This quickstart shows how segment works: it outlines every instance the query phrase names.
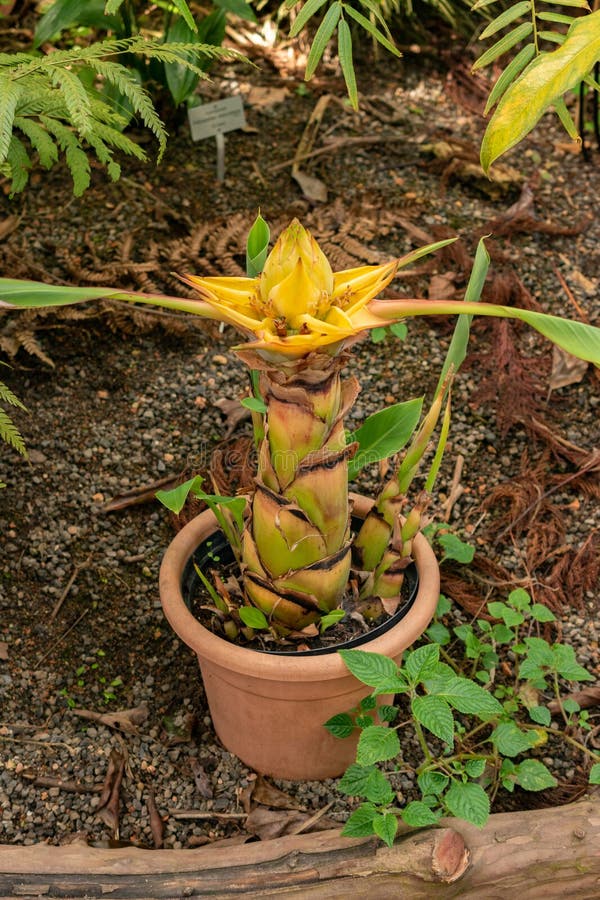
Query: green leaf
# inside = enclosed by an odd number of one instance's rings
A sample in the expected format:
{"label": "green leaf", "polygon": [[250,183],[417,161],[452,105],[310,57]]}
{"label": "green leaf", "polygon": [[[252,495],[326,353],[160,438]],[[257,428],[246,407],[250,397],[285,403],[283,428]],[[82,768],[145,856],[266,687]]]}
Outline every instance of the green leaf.
{"label": "green leaf", "polygon": [[262,272],[268,253],[270,237],[270,229],[267,223],[261,215],[259,210],[255,220],[252,225],[248,233],[246,247],[246,273],[248,277],[255,278]]}
{"label": "green leaf", "polygon": [[388,804],[392,802],[395,795],[385,775],[374,766],[363,766],[353,763],[346,771],[337,785],[338,789],[343,793],[350,796],[363,797],[373,803],[382,804]]}
{"label": "green leaf", "polygon": [[322,634],[329,628],[333,626],[342,620],[346,614],[343,609],[335,609],[321,617],[318,624],[320,633]]}
{"label": "green leaf", "polygon": [[8,77],[0,76],[0,163],[4,162],[8,156],[12,133],[14,117],[21,92],[19,86],[11,81]]}
{"label": "green leaf", "polygon": [[514,772],[516,783],[526,790],[533,791],[540,791],[549,788],[556,787],[558,782],[552,775],[548,769],[541,761],[533,759],[527,759],[518,764],[515,768]]}
{"label": "green leaf", "polygon": [[514,632],[504,624],[500,623],[501,624],[495,624],[492,629],[492,635],[496,644],[508,643],[512,643],[515,638]]}
{"label": "green leaf", "polygon": [[572,714],[581,710],[580,704],[572,698],[566,697],[562,704],[564,711],[570,714]]}
{"label": "green leaf", "polygon": [[485,720],[502,714],[503,708],[497,699],[485,689],[468,678],[456,676],[448,685],[443,692],[438,692],[436,696],[443,696],[446,701],[461,713],[474,715]]}
{"label": "green leaf", "polygon": [[550,711],[547,707],[538,705],[528,709],[528,713],[532,721],[545,726],[549,726],[551,722],[551,715]]}
{"label": "green leaf", "polygon": [[176,515],[180,513],[190,493],[194,493],[201,488],[203,480],[201,476],[196,476],[170,490],[160,490],[156,492],[156,498],[168,509]]}
{"label": "green leaf", "polygon": [[518,26],[505,35],[491,47],[481,55],[472,67],[472,72],[487,66],[530,35],[533,31],[533,23],[529,21]]}
{"label": "green leaf", "polygon": [[347,713],[340,713],[330,718],[324,725],[331,734],[339,738],[345,738],[350,736],[354,731],[354,722],[351,716]]}
{"label": "green leaf", "polygon": [[105,0],[56,0],[43,16],[38,21],[35,29],[32,48],[36,49],[56,35],[75,25],[100,29],[118,31],[122,28],[122,21],[119,15],[105,14]]}
{"label": "green leaf", "polygon": [[441,647],[447,645],[451,640],[451,634],[448,628],[442,622],[433,622],[426,631],[427,637],[432,641],[439,644]]}
{"label": "green leaf", "polygon": [[389,330],[393,336],[400,340],[404,340],[406,338],[408,331],[406,324],[403,322],[397,322],[389,326]]}
{"label": "green leaf", "polygon": [[600,784],[600,763],[594,763],[590,771],[589,782],[591,784]]}
{"label": "green leaf", "polygon": [[170,1],[182,17],[189,28],[193,31],[197,31],[197,27],[192,14],[186,1],[187,0],[170,0]]}
{"label": "green leaf", "polygon": [[529,613],[534,620],[541,623],[556,621],[556,617],[549,608],[542,604],[536,603],[533,603],[529,609]]}
{"label": "green leaf", "polygon": [[418,424],[422,408],[422,397],[385,407],[368,417],[359,429],[351,434],[349,442],[357,441],[359,445],[358,451],[348,464],[349,480],[353,480],[363,467],[396,454],[406,445]]}
{"label": "green leaf", "polygon": [[516,588],[509,593],[507,600],[508,604],[518,611],[524,612],[531,606],[531,598],[528,592],[522,588]]}
{"label": "green leaf", "polygon": [[404,822],[409,826],[419,828],[437,824],[439,817],[426,804],[421,801],[413,801],[406,806],[401,812],[401,816]]}
{"label": "green leaf", "polygon": [[536,11],[536,18],[541,21],[545,21],[560,24],[565,24],[569,26],[573,23],[573,16],[547,11]]}
{"label": "green leaf", "polygon": [[346,20],[342,18],[339,22],[338,29],[338,53],[340,64],[346,85],[349,99],[352,106],[355,110],[358,110],[358,95],[356,79],[352,55],[352,38],[350,28]]}
{"label": "green leaf", "polygon": [[441,795],[446,788],[450,780],[448,776],[440,772],[434,771],[425,771],[418,776],[417,781],[419,788],[424,796],[431,794],[437,796]]}
{"label": "green leaf", "polygon": [[359,24],[376,40],[390,52],[400,58],[402,55],[399,50],[374,26],[372,22],[351,6],[344,4],[343,7],[344,13],[351,17]]}
{"label": "green leaf", "polygon": [[373,829],[376,835],[380,837],[385,842],[388,847],[392,848],[398,827],[398,821],[395,815],[391,813],[383,813],[374,817],[373,822]]}
{"label": "green leaf", "polygon": [[26,117],[16,116],[14,120],[14,126],[20,129],[27,137],[34,148],[38,153],[40,164],[47,169],[57,162],[58,158],[58,153],[56,145],[46,130],[38,123],[31,119]]}
{"label": "green leaf", "polygon": [[397,732],[384,726],[374,725],[363,730],[360,735],[358,744],[356,757],[357,763],[363,766],[368,766],[378,762],[390,760],[400,755],[400,745]]}
{"label": "green leaf", "polygon": [[429,677],[434,675],[439,661],[439,647],[435,644],[427,644],[407,654],[402,666],[402,670],[414,686]]}
{"label": "green leaf", "polygon": [[366,837],[374,834],[373,821],[377,815],[379,815],[377,808],[371,803],[362,803],[350,816],[343,828],[341,832],[343,836],[352,837]]}
{"label": "green leaf", "polygon": [[306,81],[310,80],[318,64],[337,25],[341,15],[342,7],[340,2],[335,2],[327,11],[314,37],[308,58],[304,77]]}
{"label": "green leaf", "polygon": [[444,550],[444,555],[443,560],[454,560],[463,564],[469,564],[474,559],[475,550],[472,546],[461,540],[455,535],[451,533],[445,533],[437,536],[438,541]]}
{"label": "green leaf", "polygon": [[526,13],[530,11],[532,6],[531,0],[522,0],[513,6],[505,10],[486,27],[479,37],[480,41],[488,38],[510,24],[517,19],[522,17]]}
{"label": "green leaf", "polygon": [[545,639],[534,637],[532,638],[525,638],[524,642],[527,648],[527,659],[532,663],[541,667],[551,667],[555,664],[555,659],[552,648]]}
{"label": "green leaf", "polygon": [[466,761],[464,766],[466,774],[471,778],[478,778],[482,776],[485,770],[486,764],[486,759],[471,759]]}
{"label": "green leaf", "polygon": [[366,711],[375,709],[377,705],[376,699],[374,695],[369,695],[362,698],[359,704],[361,710]]}
{"label": "green leaf", "polygon": [[289,35],[290,39],[296,37],[304,27],[308,21],[328,0],[308,0],[303,5],[293,23],[290,29]]}
{"label": "green leaf", "polygon": [[579,681],[594,680],[593,676],[583,667],[577,663],[573,647],[561,644],[556,644],[552,646],[553,662],[554,666],[560,676],[569,681]]}
{"label": "green leaf", "polygon": [[490,810],[489,798],[481,786],[472,782],[463,783],[454,781],[443,798],[445,804],[452,815],[465,820],[473,824],[477,827],[483,827],[488,819]]}
{"label": "green leaf", "polygon": [[253,607],[243,606],[238,609],[240,618],[245,625],[256,630],[263,630],[269,628],[269,623],[264,614],[260,609]]}
{"label": "green leaf", "polygon": [[380,721],[389,723],[393,722],[397,718],[399,713],[399,709],[395,706],[388,704],[381,704],[377,709],[377,713]]}
{"label": "green leaf", "polygon": [[532,748],[538,739],[534,732],[527,732],[520,730],[514,721],[500,723],[494,730],[490,736],[490,739],[502,756],[514,757]]}
{"label": "green leaf", "polygon": [[224,11],[234,14],[247,21],[255,22],[257,21],[256,16],[250,4],[244,0],[214,0],[216,6],[220,7]]}
{"label": "green leaf", "polygon": [[339,652],[346,666],[353,675],[365,684],[376,687],[382,682],[395,677],[398,672],[398,667],[392,660],[383,655],[361,650],[340,650]]}
{"label": "green leaf", "polygon": [[438,619],[450,612],[452,608],[452,601],[444,595],[440,594],[436,608],[435,615]]}
{"label": "green leaf", "polygon": [[262,399],[255,397],[245,397],[240,402],[241,406],[250,410],[263,414],[267,412],[267,407],[265,403]]}
{"label": "green leaf", "polygon": [[429,731],[452,747],[454,740],[454,720],[450,706],[445,700],[438,696],[427,695],[425,696],[415,696],[411,703],[411,709],[415,719],[423,725]]}
{"label": "green leaf", "polygon": [[573,88],[589,73],[600,56],[600,10],[574,20],[561,47],[550,53],[545,53],[534,59],[517,81],[507,89],[486,129],[481,147],[481,163],[485,173],[497,158],[521,141],[535,126],[545,111],[568,91]]}
{"label": "green leaf", "polygon": [[535,47],[533,43],[529,43],[523,47],[515,57],[510,62],[503,71],[495,83],[488,97],[484,111],[485,117],[503,94],[508,87],[531,61],[535,55]]}

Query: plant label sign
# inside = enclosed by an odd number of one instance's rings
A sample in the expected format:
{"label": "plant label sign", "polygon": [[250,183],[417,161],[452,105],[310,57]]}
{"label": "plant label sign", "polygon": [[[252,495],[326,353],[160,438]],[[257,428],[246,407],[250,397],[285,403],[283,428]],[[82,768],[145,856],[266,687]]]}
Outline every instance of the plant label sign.
{"label": "plant label sign", "polygon": [[217,145],[217,177],[219,181],[223,181],[225,170],[225,148],[224,133],[244,127],[246,123],[242,97],[238,94],[224,99],[188,109],[188,117],[193,141],[198,141],[215,136]]}

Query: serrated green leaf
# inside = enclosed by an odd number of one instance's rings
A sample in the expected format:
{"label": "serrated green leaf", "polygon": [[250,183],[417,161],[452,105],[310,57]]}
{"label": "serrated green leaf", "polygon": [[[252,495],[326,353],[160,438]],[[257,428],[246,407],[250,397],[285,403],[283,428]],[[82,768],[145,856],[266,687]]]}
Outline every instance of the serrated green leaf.
{"label": "serrated green leaf", "polygon": [[444,560],[454,560],[463,564],[469,564],[473,559],[475,551],[473,547],[462,540],[452,533],[448,533],[438,535],[438,541],[444,550]]}
{"label": "serrated green leaf", "polygon": [[445,700],[437,695],[415,696],[411,703],[411,709],[414,716],[426,729],[452,747],[454,740],[454,720],[450,706]]}
{"label": "serrated green leaf", "polygon": [[422,408],[422,398],[417,398],[384,408],[369,416],[360,427],[350,435],[349,442],[358,441],[359,447],[354,457],[348,463],[348,480],[353,480],[364,466],[386,459],[400,451],[409,440],[418,424]]}
{"label": "serrated green leaf", "polygon": [[438,797],[445,790],[450,780],[448,776],[440,772],[434,771],[425,771],[418,776],[417,781],[419,788],[424,796],[430,794]]}
{"label": "serrated green leaf", "polygon": [[511,643],[514,641],[515,635],[513,631],[501,622],[500,624],[495,624],[491,630],[493,638],[496,644]]}
{"label": "serrated green leaf", "polygon": [[439,818],[426,804],[421,801],[413,801],[406,806],[401,812],[401,816],[404,822],[409,826],[419,828],[437,824]]}
{"label": "serrated green leaf", "polygon": [[441,647],[447,645],[451,640],[451,634],[448,628],[440,622],[433,622],[426,631],[427,637],[432,641],[439,644]]}
{"label": "serrated green leaf", "polygon": [[373,823],[374,818],[379,814],[377,808],[371,803],[362,803],[350,816],[343,828],[341,832],[343,836],[352,837],[366,837],[374,834]]}
{"label": "serrated green leaf", "polygon": [[553,664],[560,676],[569,681],[579,681],[594,680],[592,675],[583,667],[577,663],[574,649],[570,646],[561,644],[556,644],[552,646]]}
{"label": "serrated green leaf", "polygon": [[505,92],[485,132],[481,148],[481,161],[484,171],[488,171],[494,160],[521,141],[535,126],[545,111],[586,76],[600,57],[600,10],[573,21],[563,45],[551,53],[542,54],[530,64],[517,81]]}
{"label": "serrated green leaf", "polygon": [[269,629],[269,624],[263,612],[258,608],[246,606],[239,607],[239,616],[243,623],[250,628],[257,630]]}
{"label": "serrated green leaf", "polygon": [[498,700],[482,687],[469,679],[457,676],[448,685],[443,693],[437,693],[461,713],[475,715],[483,720],[502,714],[503,710]]}
{"label": "serrated green leaf", "polygon": [[545,726],[549,726],[551,722],[551,715],[550,711],[546,706],[538,706],[528,708],[528,713],[532,721]]}
{"label": "serrated green leaf", "polygon": [[340,650],[339,652],[346,666],[353,675],[365,684],[376,688],[382,682],[394,678],[398,672],[398,666],[390,659],[380,654],[358,650]]}
{"label": "serrated green leaf", "polygon": [[0,76],[0,163],[4,162],[8,156],[11,139],[15,113],[21,92],[19,86],[12,81],[9,77]]}
{"label": "serrated green leaf", "polygon": [[444,796],[443,800],[450,813],[455,816],[471,823],[478,827],[482,827],[486,824],[490,811],[490,803],[487,795],[481,786],[472,782],[463,783],[454,781]]}
{"label": "serrated green leaf", "polygon": [[435,616],[439,618],[449,613],[452,608],[452,601],[444,595],[440,594],[436,608]]}
{"label": "serrated green leaf", "polygon": [[533,732],[527,732],[520,730],[516,723],[512,722],[502,722],[496,727],[490,736],[490,739],[502,756],[514,757],[531,749],[537,741],[537,735]]}
{"label": "serrated green leaf", "polygon": [[393,722],[397,718],[399,713],[399,709],[395,706],[388,704],[383,704],[378,707],[377,712],[380,721],[389,723]]}
{"label": "serrated green leaf", "polygon": [[554,665],[555,659],[552,648],[545,639],[534,637],[530,638],[525,638],[524,642],[527,648],[527,656],[528,660],[538,666],[546,666],[551,667]]}
{"label": "serrated green leaf", "polygon": [[350,736],[354,732],[355,726],[352,717],[347,713],[340,713],[330,718],[323,726],[334,736],[340,738],[345,738]]}
{"label": "serrated green leaf", "polygon": [[356,757],[357,763],[363,766],[369,766],[375,763],[395,758],[400,754],[400,745],[398,736],[396,731],[383,726],[374,725],[363,730],[359,738]]}
{"label": "serrated green leaf", "polygon": [[507,599],[510,606],[519,611],[523,612],[531,605],[531,598],[528,592],[522,588],[516,588],[510,592]]}
{"label": "serrated green leaf", "polygon": [[289,35],[290,39],[296,37],[304,27],[308,21],[328,0],[308,0],[303,5],[293,23],[290,29]]}
{"label": "serrated green leaf", "polygon": [[594,763],[590,771],[589,782],[591,784],[600,784],[600,763]]}
{"label": "serrated green leaf", "polygon": [[549,608],[542,604],[535,603],[529,608],[529,613],[534,620],[541,623],[556,621],[556,617]]}
{"label": "serrated green leaf", "polygon": [[487,66],[530,35],[533,31],[533,24],[529,21],[518,26],[505,35],[491,47],[481,55],[472,67],[472,71],[476,71]]}
{"label": "serrated green leaf", "polygon": [[556,787],[557,781],[548,769],[541,761],[533,759],[527,759],[518,764],[515,768],[515,777],[516,783],[526,790],[533,791],[540,791],[549,788]]}
{"label": "serrated green leaf", "polygon": [[305,72],[305,81],[310,80],[335,30],[340,18],[342,8],[340,2],[335,2],[327,11],[315,35],[310,49]]}
{"label": "serrated green leaf", "polygon": [[391,813],[384,813],[374,817],[373,822],[373,829],[376,835],[384,841],[388,847],[392,847],[394,842],[398,827],[398,821],[395,815]]}
{"label": "serrated green leaf", "polygon": [[579,703],[572,698],[566,697],[562,704],[564,711],[570,714],[577,712],[579,712],[581,708]]}
{"label": "serrated green leaf", "polygon": [[339,22],[338,27],[338,55],[347,90],[351,105],[356,110],[358,110],[358,93],[352,53],[352,38],[350,28],[346,20],[342,18]]}
{"label": "serrated green leaf", "polygon": [[486,759],[471,759],[466,761],[464,766],[466,774],[471,778],[478,778],[482,776],[485,770],[486,764]]}
{"label": "serrated green leaf", "polygon": [[531,0],[522,0],[513,6],[503,11],[500,15],[493,19],[480,35],[478,39],[483,40],[488,38],[524,15],[530,11],[532,6]]}
{"label": "serrated green leaf", "polygon": [[427,644],[407,654],[403,663],[402,670],[411,683],[415,685],[434,675],[439,663],[439,647],[435,644]]}
{"label": "serrated green leaf", "polygon": [[361,710],[366,711],[375,709],[377,705],[377,701],[373,695],[368,695],[360,700],[360,704],[359,705]]}
{"label": "serrated green leaf", "polygon": [[385,775],[374,766],[363,766],[353,763],[346,771],[337,785],[339,790],[349,796],[363,797],[372,803],[381,804],[390,804],[394,798],[394,793]]}

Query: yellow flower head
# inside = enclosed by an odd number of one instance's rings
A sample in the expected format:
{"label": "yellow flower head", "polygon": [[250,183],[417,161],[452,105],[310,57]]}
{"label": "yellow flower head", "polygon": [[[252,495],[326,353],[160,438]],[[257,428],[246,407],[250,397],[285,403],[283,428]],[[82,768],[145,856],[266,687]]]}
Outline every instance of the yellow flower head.
{"label": "yellow flower head", "polygon": [[370,328],[387,323],[364,308],[392,280],[398,265],[398,260],[379,266],[365,266],[333,273],[329,263],[313,236],[295,219],[280,236],[267,259],[262,273],[257,278],[185,276],[183,280],[199,291],[205,301],[215,309],[215,318],[229,323],[253,338],[243,349],[251,348],[270,358],[281,356],[287,359],[299,358],[326,345],[333,345]]}

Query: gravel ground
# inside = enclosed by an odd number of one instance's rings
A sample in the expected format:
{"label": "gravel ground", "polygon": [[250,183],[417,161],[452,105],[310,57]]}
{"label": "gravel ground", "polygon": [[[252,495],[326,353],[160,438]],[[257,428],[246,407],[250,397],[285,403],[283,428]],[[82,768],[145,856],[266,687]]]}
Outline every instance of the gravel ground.
{"label": "gravel ground", "polygon": [[[95,812],[112,749],[128,756],[120,813],[120,840],[153,845],[148,799],[152,794],[164,823],[164,846],[188,847],[238,831],[237,820],[182,821],[168,811],[195,808],[216,813],[241,813],[243,792],[255,777],[213,735],[195,659],[175,638],[162,616],[157,591],[158,566],[173,529],[164,511],[153,502],[106,514],[102,504],[121,493],[173,473],[201,468],[225,430],[215,399],[239,397],[246,375],[229,355],[232,334],[198,330],[183,334],[118,327],[113,314],[97,320],[76,323],[47,318],[37,325],[36,338],[55,364],[53,370],[21,349],[6,380],[28,407],[29,415],[16,416],[30,451],[30,464],[3,450],[1,477],[8,485],[0,497],[0,840],[6,843],[63,842],[82,832],[92,841],[107,840],[110,831]],[[66,246],[81,268],[113,266],[122,259],[123,231],[135,235],[131,260],[156,259],[160,243],[164,271],[181,266],[176,243],[189,243],[203,222],[218,232],[240,212],[248,224],[259,204],[270,219],[300,214],[321,237],[343,232],[343,223],[356,222],[338,245],[347,249],[353,235],[373,256],[395,254],[422,243],[413,230],[457,229],[472,254],[476,236],[520,197],[518,181],[501,191],[456,169],[425,165],[420,145],[440,134],[476,144],[483,123],[457,107],[431,73],[411,70],[387,89],[388,108],[402,111],[392,125],[405,131],[405,142],[327,153],[311,170],[329,186],[329,206],[312,208],[299,194],[286,169],[278,172],[269,188],[251,173],[253,158],[267,177],[270,165],[290,159],[314,102],[290,91],[284,118],[273,108],[249,107],[248,119],[257,134],[234,134],[227,141],[232,164],[224,186],[215,182],[211,150],[195,150],[194,166],[185,170],[191,147],[183,130],[173,139],[171,162],[158,171],[129,172],[124,186],[107,186],[98,175],[91,193],[60,211],[60,198],[68,191],[63,172],[45,176],[26,197],[1,201],[6,215],[21,215],[19,227],[1,246],[6,272],[40,278],[40,270],[59,280],[75,280],[62,252]],[[553,126],[539,132],[508,160],[534,181],[537,222],[568,226],[588,215],[588,227],[573,237],[528,229],[497,239],[496,269],[515,265],[525,287],[549,312],[574,314],[557,272],[592,321],[598,318],[600,235],[597,221],[598,165],[585,166],[565,149],[563,136]],[[453,507],[450,525],[520,580],[528,575],[524,551],[509,540],[493,547],[495,514],[482,505],[493,486],[519,478],[525,449],[538,461],[543,450],[518,426],[503,435],[494,404],[474,405],[474,392],[486,379],[486,359],[480,357],[457,380],[452,437],[436,506],[443,507],[457,454],[463,455],[462,494]],[[433,388],[449,336],[443,324],[412,323],[407,342],[362,343],[353,366],[363,385],[349,428],[384,404]],[[581,381],[543,397],[544,413],[564,437],[588,453],[598,445],[598,382],[589,371]],[[562,638],[575,646],[582,662],[598,674],[598,585],[584,591],[580,606],[561,608]],[[564,525],[564,545],[578,547],[600,524],[599,505],[582,490],[567,484],[553,496]],[[311,812],[333,802],[329,815],[343,821],[349,805],[332,783],[279,784]],[[123,734],[75,715],[72,707],[104,713],[146,705],[149,713],[137,735]],[[382,122],[368,106],[358,121],[345,111],[327,125],[335,134],[374,133]],[[523,332],[519,337],[546,385],[551,359],[543,343]],[[565,781],[575,776],[578,763],[562,746],[552,746],[552,765]],[[422,277],[395,285],[405,296],[428,289],[431,277],[451,270],[449,261]],[[42,777],[76,780],[97,790],[76,794],[34,782]],[[477,328],[478,346],[488,353],[497,333]],[[135,284],[135,271],[124,267],[111,283]],[[243,245],[232,237],[226,256],[235,263]],[[567,473],[564,462],[549,459],[550,472]],[[411,780],[403,776],[398,788],[410,799]],[[193,771],[206,773],[203,797]],[[361,222],[381,223],[364,237]],[[3,331],[15,336],[12,318]],[[226,90],[219,78],[210,91]]]}

